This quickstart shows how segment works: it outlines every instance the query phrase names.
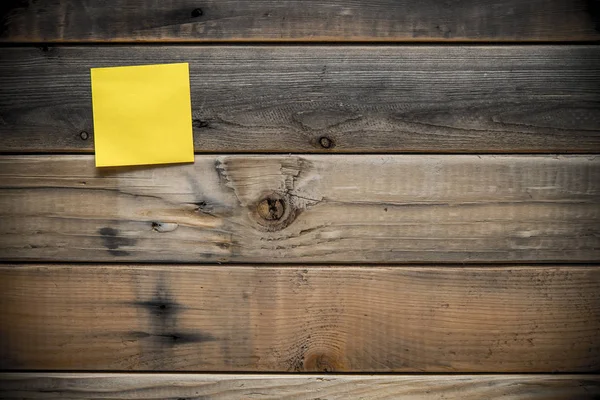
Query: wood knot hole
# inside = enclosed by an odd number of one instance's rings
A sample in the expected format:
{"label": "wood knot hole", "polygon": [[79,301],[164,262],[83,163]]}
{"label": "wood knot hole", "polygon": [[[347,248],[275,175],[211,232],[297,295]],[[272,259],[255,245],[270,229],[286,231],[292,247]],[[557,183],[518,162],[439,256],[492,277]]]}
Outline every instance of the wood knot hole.
{"label": "wood knot hole", "polygon": [[322,148],[328,149],[332,147],[333,145],[333,141],[329,138],[324,136],[319,139],[319,143]]}
{"label": "wood knot hole", "polygon": [[191,16],[192,18],[196,18],[202,16],[203,14],[203,10],[201,8],[197,8],[193,10],[192,9]]}
{"label": "wood knot hole", "polygon": [[267,197],[260,201],[257,207],[257,210],[260,217],[268,221],[276,221],[280,220],[283,216],[285,212],[285,203],[283,199],[271,197]]}

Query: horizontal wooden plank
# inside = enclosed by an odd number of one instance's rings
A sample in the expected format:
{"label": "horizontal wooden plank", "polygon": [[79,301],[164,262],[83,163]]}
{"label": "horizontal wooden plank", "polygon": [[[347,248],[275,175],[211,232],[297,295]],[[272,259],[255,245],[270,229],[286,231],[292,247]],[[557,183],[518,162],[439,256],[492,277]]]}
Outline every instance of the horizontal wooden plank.
{"label": "horizontal wooden plank", "polygon": [[67,156],[0,156],[0,259],[38,261],[247,262],[500,262],[542,261],[547,262],[594,262],[600,260],[600,156],[339,155],[267,156],[197,156],[194,164],[172,166],[96,169],[91,155]]}
{"label": "horizontal wooden plank", "polygon": [[267,0],[242,1],[238,0],[164,0],[159,2],[146,0],[114,0],[109,8],[105,3],[90,0],[66,1],[58,0],[4,0],[0,14],[0,40],[15,42],[181,41],[192,42],[217,41],[284,41],[288,40],[313,41],[454,41],[459,40],[490,41],[563,41],[598,40],[600,35],[598,30],[600,7],[596,0],[505,0],[500,2],[488,0],[445,1],[427,0],[416,2],[405,0],[361,0],[355,1],[291,0],[287,1]]}
{"label": "horizontal wooden plank", "polygon": [[4,369],[183,371],[251,371],[440,372],[592,372],[600,369],[600,266],[431,267],[327,267],[136,265],[14,265],[0,266],[0,366]]}
{"label": "horizontal wooden plank", "polygon": [[0,373],[0,394],[3,399],[166,399],[204,399],[208,400],[275,399],[314,400],[318,398],[331,400],[368,399],[392,399],[406,396],[412,400],[469,400],[473,399],[534,400],[587,400],[598,399],[600,395],[600,375],[532,375],[388,376],[324,375],[242,375],[220,374],[113,374],[99,373],[95,374],[41,373]]}
{"label": "horizontal wooden plank", "polygon": [[600,46],[387,46],[383,47],[273,46],[230,47],[208,46],[143,46],[57,47],[0,48],[0,152],[93,152],[93,125],[89,69],[93,67],[178,62],[190,62],[192,104],[195,146],[196,152],[347,152],[352,152],[565,153],[600,153]]}

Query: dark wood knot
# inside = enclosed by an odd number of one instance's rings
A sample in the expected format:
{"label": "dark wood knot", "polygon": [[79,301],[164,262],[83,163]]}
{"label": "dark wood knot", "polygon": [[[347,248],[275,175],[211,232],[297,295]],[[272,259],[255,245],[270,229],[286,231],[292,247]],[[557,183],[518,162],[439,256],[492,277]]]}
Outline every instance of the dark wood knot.
{"label": "dark wood knot", "polygon": [[324,136],[319,139],[319,143],[322,148],[328,149],[332,148],[334,144],[332,140],[329,138],[325,136]]}
{"label": "dark wood knot", "polygon": [[281,194],[276,192],[272,192],[264,195],[255,203],[250,208],[250,212],[254,219],[264,230],[271,231],[276,231],[281,230],[290,225],[296,217],[299,212],[291,203],[288,195]]}
{"label": "dark wood knot", "polygon": [[257,210],[260,217],[268,221],[274,221],[279,220],[283,217],[285,210],[285,203],[282,198],[267,197],[260,201],[257,207]]}

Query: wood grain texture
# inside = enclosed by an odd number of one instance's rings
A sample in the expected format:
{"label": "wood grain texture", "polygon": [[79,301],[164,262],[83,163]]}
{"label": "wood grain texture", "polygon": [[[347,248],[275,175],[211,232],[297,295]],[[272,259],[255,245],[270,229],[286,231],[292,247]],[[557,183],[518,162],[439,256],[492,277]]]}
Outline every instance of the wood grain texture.
{"label": "wood grain texture", "polygon": [[264,156],[197,156],[194,164],[172,166],[96,169],[92,156],[0,156],[0,258],[7,260],[54,261],[285,262],[584,262],[600,260],[600,157],[596,156],[344,155]]}
{"label": "wood grain texture", "polygon": [[525,400],[591,400],[600,398],[600,376],[596,375],[527,375],[395,376],[313,375],[291,375],[169,374],[131,374],[6,373],[0,375],[0,396],[4,399],[125,399],[147,399],[230,400],[247,399],[316,400],[320,399],[337,400],[367,399],[376,400],[405,398],[413,400],[478,400],[482,399]]}
{"label": "wood grain texture", "polygon": [[340,152],[392,153],[396,152],[521,153],[600,153],[600,46],[409,46],[359,47],[298,46],[286,47],[264,46],[235,47],[205,46],[131,46],[12,48],[0,48],[0,152],[93,152],[93,126],[89,69],[94,67],[156,63],[190,62],[190,71],[195,148],[197,152],[277,152],[281,153]]}
{"label": "wood grain texture", "polygon": [[20,42],[177,41],[195,42],[216,41],[375,41],[379,40],[392,41],[567,41],[596,40],[600,37],[598,1],[594,0],[510,0],[496,1],[488,0],[440,1],[380,0],[334,1],[312,0],[255,0],[251,1],[229,0],[164,0],[159,2],[146,0],[119,0],[111,2],[111,7],[93,0],[4,0],[0,17],[0,41]]}
{"label": "wood grain texture", "polygon": [[108,265],[5,265],[0,268],[0,358],[3,369],[67,370],[208,371],[289,372],[293,371],[398,372],[592,372],[600,370],[600,268],[596,266],[434,267],[358,267],[260,266]]}

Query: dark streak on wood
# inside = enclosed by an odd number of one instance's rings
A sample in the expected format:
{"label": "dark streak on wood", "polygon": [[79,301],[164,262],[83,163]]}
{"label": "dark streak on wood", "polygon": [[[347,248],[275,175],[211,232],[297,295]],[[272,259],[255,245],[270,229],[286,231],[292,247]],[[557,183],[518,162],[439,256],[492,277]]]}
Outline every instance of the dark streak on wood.
{"label": "dark streak on wood", "polygon": [[154,296],[150,300],[133,302],[134,305],[143,308],[146,313],[150,316],[149,326],[154,328],[154,333],[149,333],[147,337],[155,339],[155,342],[161,345],[171,346],[193,344],[200,344],[204,342],[217,340],[214,336],[203,332],[186,332],[180,331],[178,324],[178,317],[185,311],[186,307],[176,302],[172,293],[168,286],[168,281],[164,274],[160,274],[157,281]]}
{"label": "dark streak on wood", "polygon": [[134,305],[142,307],[150,314],[158,316],[162,318],[169,315],[173,315],[180,311],[181,305],[170,300],[165,299],[162,294],[158,294],[156,298],[148,301],[144,301],[134,302]]}
{"label": "dark streak on wood", "polygon": [[135,246],[137,240],[130,238],[126,238],[119,235],[119,231],[116,229],[108,227],[105,227],[98,230],[98,232],[102,237],[104,245],[107,249],[110,254],[114,256],[127,256],[131,254],[127,251],[122,250],[119,248],[126,246]]}
{"label": "dark streak on wood", "polygon": [[199,344],[217,340],[214,336],[204,333],[195,333],[177,332],[177,331],[164,334],[155,334],[144,332],[133,331],[122,334],[126,341],[136,341],[148,339],[153,340],[155,344],[170,346],[180,345]]}

